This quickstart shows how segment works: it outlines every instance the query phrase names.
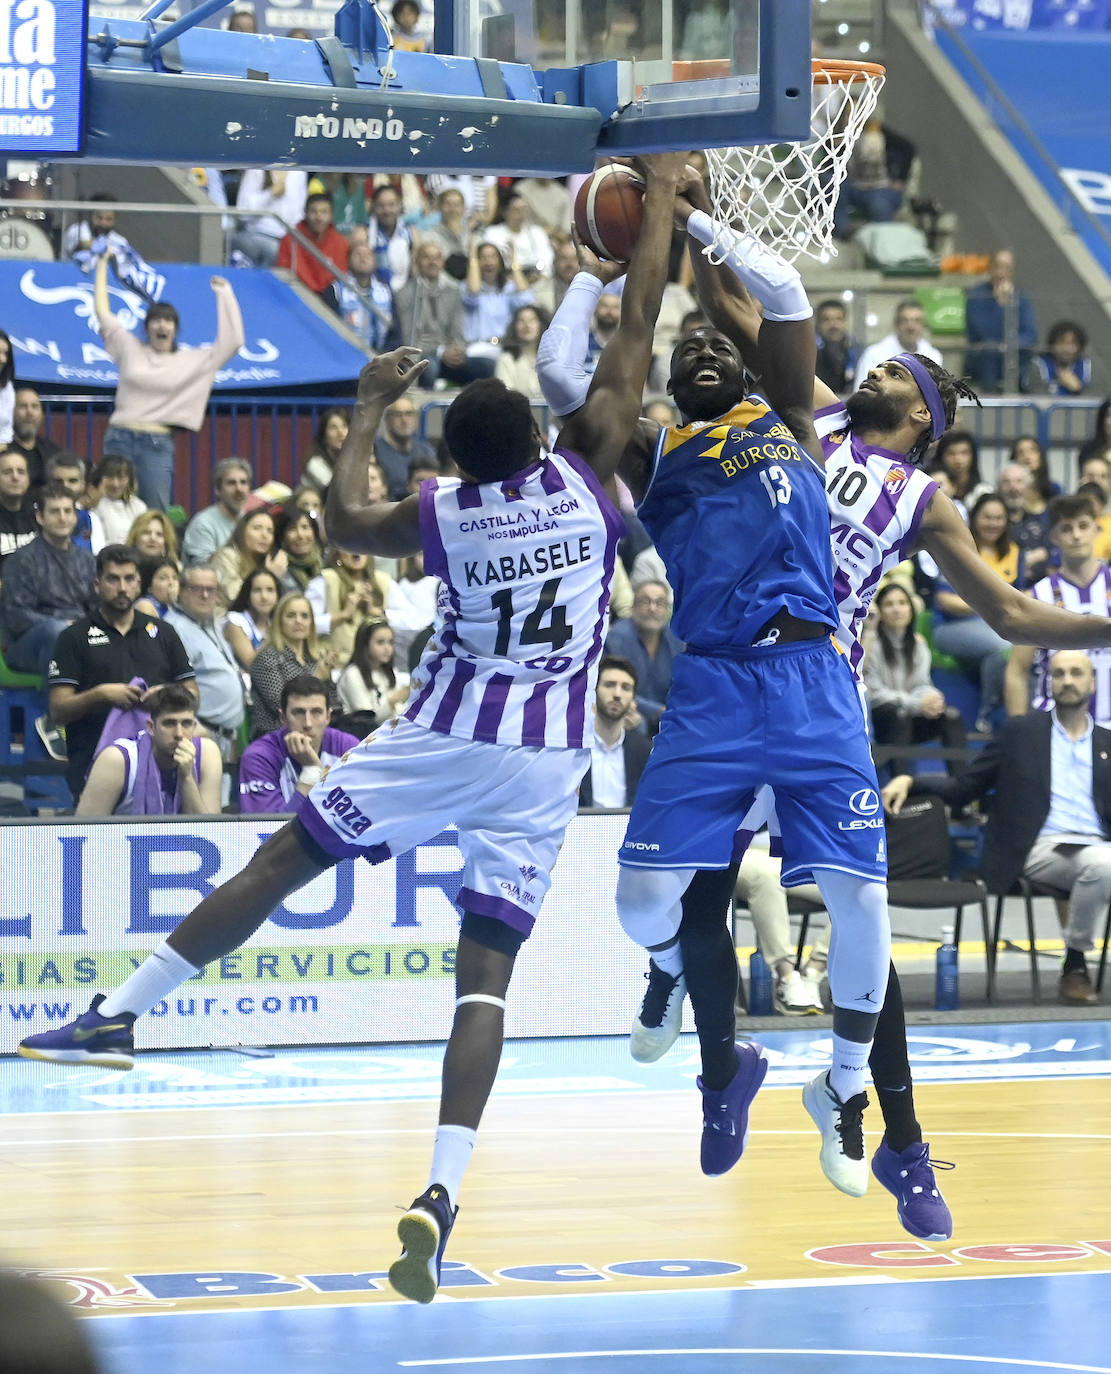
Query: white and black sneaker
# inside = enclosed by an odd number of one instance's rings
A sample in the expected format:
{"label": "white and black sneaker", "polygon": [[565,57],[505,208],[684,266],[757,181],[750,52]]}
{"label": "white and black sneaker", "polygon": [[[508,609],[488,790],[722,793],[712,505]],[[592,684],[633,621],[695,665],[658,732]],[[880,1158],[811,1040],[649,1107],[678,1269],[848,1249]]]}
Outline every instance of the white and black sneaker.
{"label": "white and black sneaker", "polygon": [[820,1162],[824,1175],[839,1190],[851,1196],[860,1197],[866,1193],[868,1184],[868,1167],[865,1160],[862,1115],[868,1104],[867,1093],[857,1093],[847,1101],[842,1101],[830,1086],[827,1072],[823,1071],[803,1088],[803,1104],[822,1134]]}
{"label": "white and black sneaker", "polygon": [[666,973],[650,959],[647,989],[633,1024],[630,1039],[630,1054],[639,1063],[654,1063],[669,1050],[680,1034],[686,985],[682,974],[675,976]]}

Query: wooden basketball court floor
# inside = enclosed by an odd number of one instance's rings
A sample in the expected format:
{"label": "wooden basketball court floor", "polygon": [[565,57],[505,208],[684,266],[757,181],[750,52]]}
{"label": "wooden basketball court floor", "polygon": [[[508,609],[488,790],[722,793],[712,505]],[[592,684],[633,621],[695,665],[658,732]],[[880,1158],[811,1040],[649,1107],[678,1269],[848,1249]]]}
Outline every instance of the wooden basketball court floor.
{"label": "wooden basketball court floor", "polygon": [[[644,1371],[932,1374],[961,1368],[1111,1371],[1111,1031],[1104,1022],[1064,1022],[911,1029],[919,1109],[934,1155],[959,1165],[939,1177],[956,1219],[951,1243],[918,1243],[898,1225],[893,1200],[875,1181],[863,1200],[835,1193],[818,1171],[816,1135],[800,1104],[800,1087],[828,1057],[828,1032],[795,1029],[766,1036],[772,1071],[754,1106],[749,1146],[738,1168],[719,1180],[700,1175],[696,1045],[689,1036],[658,1066],[633,1065],[622,1040],[512,1042],[464,1187],[440,1297],[428,1308],[395,1300],[383,1277],[396,1252],[397,1211],[424,1187],[435,1118],[439,1046],[280,1051],[265,1059],[230,1053],[145,1054],[130,1075],[0,1059],[0,1178],[6,1263],[43,1275],[84,1317],[109,1374],[238,1374],[253,1366],[274,1374],[397,1370]],[[879,1109],[871,1108],[869,1148],[878,1143]]]}

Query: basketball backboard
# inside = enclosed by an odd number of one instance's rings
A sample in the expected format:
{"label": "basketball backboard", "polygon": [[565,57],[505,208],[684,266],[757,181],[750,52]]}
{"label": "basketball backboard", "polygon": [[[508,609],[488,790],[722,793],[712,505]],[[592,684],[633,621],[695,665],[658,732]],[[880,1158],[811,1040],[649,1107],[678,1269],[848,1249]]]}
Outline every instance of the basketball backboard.
{"label": "basketball backboard", "polygon": [[[810,128],[810,0],[436,0],[433,51],[411,51],[394,44],[381,7],[368,0],[345,0],[334,17],[335,34],[317,39],[227,31],[202,25],[226,9],[231,0],[151,0],[136,17],[121,17],[91,1],[86,44],[76,43],[72,81],[52,86],[50,121],[73,114],[74,138],[56,153],[77,149],[91,161],[214,166],[295,166],[348,171],[457,171],[552,175],[589,171],[598,155],[783,142],[806,138]],[[0,118],[0,156],[31,156],[42,151],[34,117]],[[4,88],[30,93],[57,76],[37,49]],[[69,6],[74,36],[82,32],[84,0],[51,0],[59,8]]]}
{"label": "basketball backboard", "polygon": [[618,152],[792,141],[808,136],[810,120],[810,0],[436,0],[437,49],[462,55],[526,63],[544,76],[545,97],[561,103],[605,104],[607,68],[617,67],[616,109],[601,109],[605,121],[599,140],[600,149]]}

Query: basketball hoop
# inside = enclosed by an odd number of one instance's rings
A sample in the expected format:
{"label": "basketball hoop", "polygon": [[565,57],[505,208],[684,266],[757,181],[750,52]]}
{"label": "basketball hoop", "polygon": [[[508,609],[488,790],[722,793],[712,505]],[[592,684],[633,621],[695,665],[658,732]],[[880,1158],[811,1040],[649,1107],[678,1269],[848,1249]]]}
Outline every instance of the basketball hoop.
{"label": "basketball hoop", "polygon": [[[823,263],[838,254],[832,240],[833,213],[854,146],[874,110],[887,73],[883,65],[820,58],[812,63],[812,137],[804,143],[711,148],[706,150],[715,220],[758,237],[791,262],[803,254]],[[716,263],[728,246],[721,234],[706,251]]]}

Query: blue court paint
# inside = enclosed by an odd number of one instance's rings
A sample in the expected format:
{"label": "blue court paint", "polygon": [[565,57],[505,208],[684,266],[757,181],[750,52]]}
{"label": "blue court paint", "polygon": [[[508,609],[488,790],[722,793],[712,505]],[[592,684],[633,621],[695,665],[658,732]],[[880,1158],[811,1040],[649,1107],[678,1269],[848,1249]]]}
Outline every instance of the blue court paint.
{"label": "blue court paint", "polygon": [[[435,1045],[276,1051],[271,1059],[246,1058],[231,1051],[142,1053],[130,1074],[94,1068],[66,1068],[10,1057],[0,1059],[0,1111],[6,1114],[85,1111],[436,1100],[439,1096],[442,1047]],[[916,1083],[1009,1081],[1111,1076],[1111,1023],[1086,1021],[962,1027],[912,1028],[908,1040]],[[507,1044],[494,1095],[516,1097],[690,1091],[700,1067],[695,1036],[683,1036],[675,1049],[656,1065],[638,1065],[630,1059],[624,1038],[515,1041]],[[828,1031],[771,1031],[762,1037],[771,1066],[763,1088],[801,1088],[830,1057]]]}
{"label": "blue court paint", "polygon": [[271,1374],[302,1374],[308,1369],[350,1374],[396,1370],[523,1371],[558,1374],[738,1374],[931,1374],[1056,1370],[1111,1374],[1111,1274],[1079,1274],[922,1283],[888,1282],[815,1287],[709,1292],[674,1292],[472,1303],[439,1299],[427,1308],[406,1304],[355,1307],[117,1317],[95,1320],[86,1328],[114,1374],[195,1374],[241,1374],[245,1357]]}

